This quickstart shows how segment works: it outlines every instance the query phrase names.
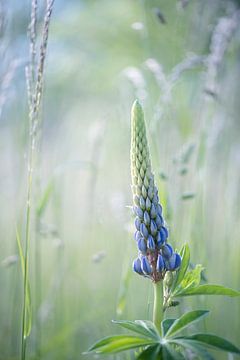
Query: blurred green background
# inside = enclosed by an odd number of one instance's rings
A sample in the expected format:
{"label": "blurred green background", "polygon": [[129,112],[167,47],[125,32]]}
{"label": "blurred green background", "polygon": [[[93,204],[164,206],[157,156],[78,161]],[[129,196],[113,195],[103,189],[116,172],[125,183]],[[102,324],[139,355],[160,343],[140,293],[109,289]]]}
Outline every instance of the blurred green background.
{"label": "blurred green background", "polygon": [[[28,343],[28,359],[37,359],[40,352],[42,359],[98,359],[95,355],[83,356],[83,352],[101,336],[120,332],[110,319],[151,319],[152,295],[151,283],[132,273],[131,264],[137,253],[133,235],[134,229],[132,224],[129,151],[130,147],[130,111],[133,100],[139,98],[144,107],[155,176],[169,229],[171,242],[177,248],[187,241],[190,245],[193,264],[202,263],[209,282],[219,283],[236,289],[240,289],[240,122],[240,10],[238,1],[168,0],[56,0],[51,25],[46,67],[42,115],[41,139],[34,174],[34,186],[30,265],[31,290],[33,306],[33,327]],[[27,180],[28,113],[24,69],[28,59],[28,44],[27,31],[30,13],[30,2],[10,0],[1,2],[0,13],[0,197],[1,208],[0,227],[0,360],[18,359],[20,351],[23,284],[15,234],[16,223],[24,239]],[[167,312],[170,317],[193,308],[209,308],[212,314],[199,328],[220,334],[240,346],[240,304],[238,299],[202,297],[183,300],[179,308]],[[107,357],[128,360],[134,358],[130,353]],[[233,359],[233,355],[217,354],[217,359]],[[41,18],[43,10],[43,0],[38,11]]]}

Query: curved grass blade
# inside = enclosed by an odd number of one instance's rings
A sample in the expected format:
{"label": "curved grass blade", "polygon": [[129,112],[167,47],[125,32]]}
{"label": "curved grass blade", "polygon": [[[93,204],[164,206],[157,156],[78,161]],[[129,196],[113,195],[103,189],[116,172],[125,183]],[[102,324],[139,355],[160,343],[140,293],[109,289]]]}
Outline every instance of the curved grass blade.
{"label": "curved grass blade", "polygon": [[120,325],[122,327],[137,333],[145,336],[152,339],[159,340],[160,338],[158,331],[155,326],[151,321],[137,320],[133,321],[123,320],[113,320],[113,323]]}
{"label": "curved grass blade", "polygon": [[[25,322],[26,326],[24,328],[24,338],[27,338],[30,334],[32,326],[32,313],[31,296],[30,287],[29,278],[27,278],[26,297],[26,305]],[[22,246],[19,232],[16,226],[16,238],[18,249],[21,265],[23,280],[25,276],[25,261]]]}
{"label": "curved grass blade", "polygon": [[202,310],[194,310],[196,311],[191,311],[182,315],[179,319],[175,320],[169,328],[165,335],[166,337],[170,337],[180,331],[187,327],[191,324],[197,321],[204,316],[206,316],[209,312],[210,311]]}
{"label": "curved grass blade", "polygon": [[180,339],[185,341],[186,340],[190,341],[197,342],[206,346],[206,345],[217,349],[233,353],[240,354],[240,349],[238,348],[233,344],[227,340],[223,338],[216,335],[210,334],[199,333],[190,336],[182,337],[177,338],[178,341]]}
{"label": "curved grass blade", "polygon": [[103,339],[94,344],[87,352],[87,353],[92,352],[99,353],[97,354],[102,354],[115,353],[130,349],[156,344],[156,341],[146,338],[128,335],[118,335],[114,336],[110,336]]}
{"label": "curved grass blade", "polygon": [[175,296],[184,296],[203,295],[223,295],[233,297],[240,296],[240,292],[230,288],[225,287],[220,285],[209,284],[205,284],[203,285],[199,285],[199,286],[183,290],[179,293],[176,293]]}
{"label": "curved grass blade", "polygon": [[162,331],[162,335],[165,336],[165,334],[166,334],[168,330],[171,326],[176,320],[177,319],[172,319],[168,318],[170,319],[166,319],[162,321],[161,326]]}

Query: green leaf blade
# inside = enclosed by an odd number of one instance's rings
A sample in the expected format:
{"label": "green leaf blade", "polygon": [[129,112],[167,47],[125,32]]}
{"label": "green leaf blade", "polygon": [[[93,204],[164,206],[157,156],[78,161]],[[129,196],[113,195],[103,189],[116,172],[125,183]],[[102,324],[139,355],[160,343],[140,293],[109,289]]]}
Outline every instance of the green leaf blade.
{"label": "green leaf blade", "polygon": [[139,354],[136,359],[137,360],[161,360],[161,357],[160,352],[161,346],[159,345],[153,345],[155,346],[150,346]]}
{"label": "green leaf blade", "polygon": [[196,311],[191,311],[186,313],[182,315],[179,319],[175,320],[169,328],[165,335],[167,338],[172,336],[176,334],[178,332],[189,326],[191,324],[197,321],[201,318],[205,316],[210,312],[206,310],[194,310]]}
{"label": "green leaf blade", "polygon": [[225,287],[220,285],[210,284],[203,284],[205,285],[200,285],[196,287],[184,289],[178,294],[178,292],[175,296],[184,296],[203,295],[223,295],[227,296],[232,297],[240,296],[240,292],[230,288]]}
{"label": "green leaf blade", "polygon": [[170,319],[166,319],[162,321],[161,326],[163,336],[165,336],[165,334],[166,334],[168,330],[171,326],[176,320],[177,319],[173,319],[169,318]]}
{"label": "green leaf blade", "polygon": [[160,335],[154,324],[150,321],[142,320],[129,321],[125,320],[113,320],[113,323],[119,325],[124,328],[142,335],[151,339],[158,340],[160,339]]}
{"label": "green leaf blade", "polygon": [[87,353],[92,352],[94,352],[100,354],[116,353],[119,352],[126,350],[132,349],[149,345],[153,345],[157,342],[147,338],[128,335],[117,335],[115,336],[110,336],[103,339],[102,339],[96,343],[89,349]]}
{"label": "green leaf blade", "polygon": [[204,333],[200,333],[189,336],[176,338],[178,339],[187,340],[200,343],[200,344],[218,349],[219,350],[225,351],[233,353],[238,354],[240,355],[240,349],[238,348],[233,344],[229,341],[223,338],[216,335]]}

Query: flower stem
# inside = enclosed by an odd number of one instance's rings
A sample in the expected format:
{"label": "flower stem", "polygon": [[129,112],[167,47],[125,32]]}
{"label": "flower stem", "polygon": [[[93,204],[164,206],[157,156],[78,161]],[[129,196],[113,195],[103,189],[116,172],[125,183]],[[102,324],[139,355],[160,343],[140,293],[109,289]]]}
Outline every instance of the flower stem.
{"label": "flower stem", "polygon": [[154,296],[153,315],[153,322],[161,334],[161,322],[163,318],[163,285],[162,281],[157,281],[159,282],[153,283],[154,291]]}

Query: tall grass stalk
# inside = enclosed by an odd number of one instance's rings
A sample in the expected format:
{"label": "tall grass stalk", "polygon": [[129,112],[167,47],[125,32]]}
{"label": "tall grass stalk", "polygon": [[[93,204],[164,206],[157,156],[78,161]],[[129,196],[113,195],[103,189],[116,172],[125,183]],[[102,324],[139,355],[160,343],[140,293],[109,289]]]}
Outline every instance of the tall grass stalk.
{"label": "tall grass stalk", "polygon": [[28,316],[32,316],[27,313],[27,291],[29,272],[29,257],[30,239],[31,211],[33,175],[34,165],[34,160],[36,149],[36,141],[38,133],[39,123],[39,113],[41,102],[43,87],[43,79],[44,69],[48,39],[50,21],[54,2],[54,0],[47,1],[44,20],[44,24],[42,32],[42,36],[40,48],[40,52],[38,64],[36,66],[36,34],[37,12],[38,3],[37,0],[33,0],[31,6],[30,40],[30,64],[26,68],[26,77],[28,94],[29,112],[29,138],[28,159],[27,182],[27,193],[26,216],[25,244],[24,257],[24,280],[23,299],[22,322],[21,347],[21,359],[25,360],[26,356],[27,340],[31,329],[27,329]]}

